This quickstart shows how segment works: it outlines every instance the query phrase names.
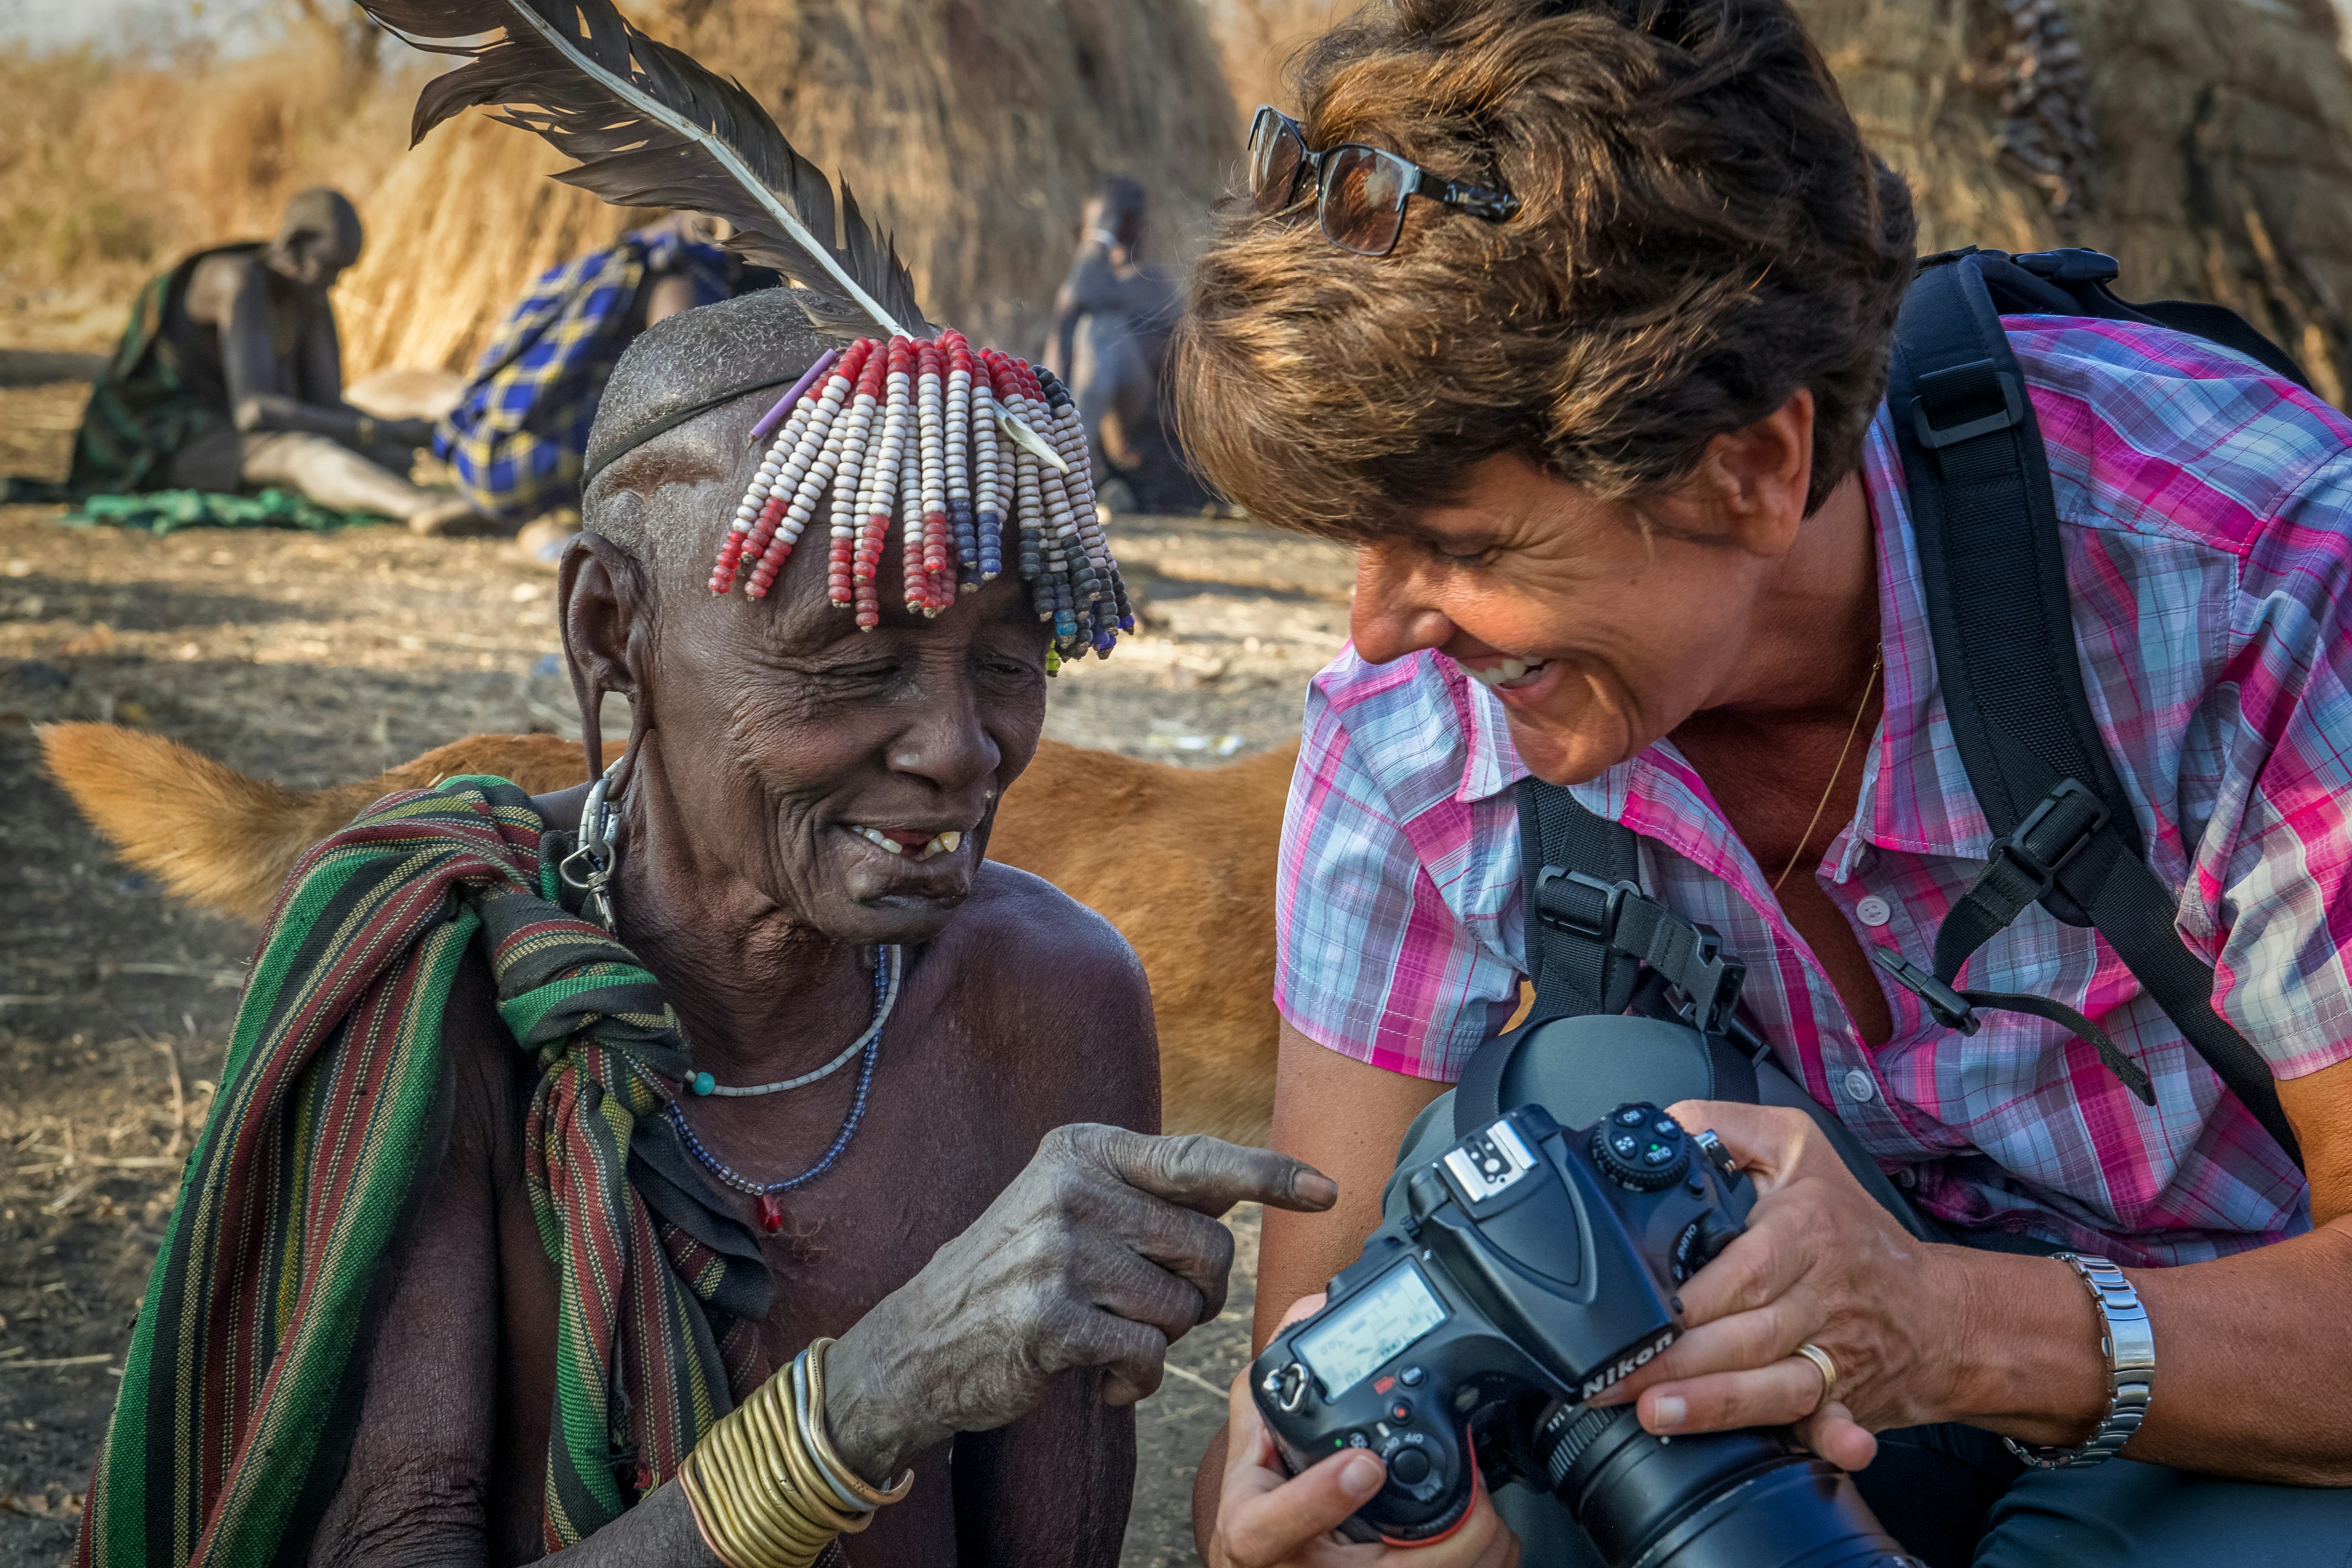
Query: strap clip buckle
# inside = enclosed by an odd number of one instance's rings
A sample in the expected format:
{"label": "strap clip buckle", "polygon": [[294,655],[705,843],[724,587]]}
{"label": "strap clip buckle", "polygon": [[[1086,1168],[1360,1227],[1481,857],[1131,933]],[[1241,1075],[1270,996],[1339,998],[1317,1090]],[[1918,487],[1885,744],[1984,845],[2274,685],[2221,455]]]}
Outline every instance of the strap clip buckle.
{"label": "strap clip buckle", "polygon": [[1941,1026],[1972,1037],[1982,1025],[1971,1004],[1953,987],[1905,958],[1899,951],[1890,947],[1874,946],[1870,950],[1874,961],[1900,984],[1916,995],[1931,1016]]}
{"label": "strap clip buckle", "polygon": [[[1918,395],[1912,406],[1912,420],[1916,439],[1922,447],[1933,451],[2020,425],[2026,419],[2026,405],[2022,387],[2016,374],[1995,368],[1993,362],[1986,359],[1919,377]],[[1988,374],[2001,396],[2002,410],[1943,427],[1930,422],[1929,405],[1945,401],[1941,394],[1979,392],[1991,389],[1970,384]]]}
{"label": "strap clip buckle", "polygon": [[1547,927],[1608,945],[1613,941],[1625,898],[1642,896],[1638,885],[1631,881],[1608,882],[1579,871],[1546,865],[1537,876],[1537,917]]}
{"label": "strap clip buckle", "polygon": [[1698,939],[1681,973],[1666,977],[1691,1000],[1690,1024],[1703,1034],[1721,1033],[1736,1006],[1745,981],[1745,963],[1723,956],[1720,937],[1711,927],[1701,924],[1695,927]]}
{"label": "strap clip buckle", "polygon": [[[2111,820],[2111,813],[2095,791],[2070,777],[2050,791],[2011,834],[1994,845],[1994,856],[2010,874],[2032,885],[2032,898],[2018,900],[2020,908],[2048,894],[2055,885],[2057,873],[2074,858]],[[2045,845],[2036,841],[2045,828],[2054,826],[2064,834],[2058,843]],[[2067,816],[2053,825],[2053,819],[2063,812]]]}
{"label": "strap clip buckle", "polygon": [[2114,257],[2087,247],[2065,247],[2043,251],[2018,254],[2011,258],[2015,265],[2032,274],[2057,284],[2081,283],[2105,284],[2118,278],[2121,267]]}

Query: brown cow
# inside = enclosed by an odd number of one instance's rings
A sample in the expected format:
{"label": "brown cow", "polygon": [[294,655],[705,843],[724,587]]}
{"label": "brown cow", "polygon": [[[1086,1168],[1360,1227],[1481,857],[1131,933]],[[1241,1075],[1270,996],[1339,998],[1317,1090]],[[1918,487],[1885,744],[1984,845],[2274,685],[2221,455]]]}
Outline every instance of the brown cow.
{"label": "brown cow", "polygon": [[[1263,1142],[1270,1112],[1276,1023],[1272,999],[1276,852],[1296,745],[1219,769],[1184,769],[1042,740],[1030,767],[997,809],[989,857],[1042,876],[1112,921],[1139,954],[1150,983],[1161,1051],[1163,1124],[1171,1131],[1203,1131],[1240,1142]],[[257,925],[267,918],[279,886],[301,852],[384,795],[463,773],[497,774],[536,795],[576,784],[585,777],[579,746],[547,734],[478,734],[446,744],[372,779],[306,792],[248,776],[169,740],[110,724],[72,723],[46,726],[39,733],[49,772],[125,859],[191,902]],[[1090,803],[1082,816],[1068,807],[1075,798]]]}

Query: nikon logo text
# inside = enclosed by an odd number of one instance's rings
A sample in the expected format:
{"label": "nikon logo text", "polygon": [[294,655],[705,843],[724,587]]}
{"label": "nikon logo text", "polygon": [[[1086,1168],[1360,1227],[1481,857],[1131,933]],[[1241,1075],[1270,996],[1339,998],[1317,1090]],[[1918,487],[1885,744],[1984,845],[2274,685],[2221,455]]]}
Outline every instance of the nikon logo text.
{"label": "nikon logo text", "polygon": [[1579,1390],[1579,1399],[1588,1401],[1639,1369],[1669,1346],[1677,1336],[1677,1331],[1670,1327],[1659,1334],[1655,1340],[1604,1366],[1585,1380]]}

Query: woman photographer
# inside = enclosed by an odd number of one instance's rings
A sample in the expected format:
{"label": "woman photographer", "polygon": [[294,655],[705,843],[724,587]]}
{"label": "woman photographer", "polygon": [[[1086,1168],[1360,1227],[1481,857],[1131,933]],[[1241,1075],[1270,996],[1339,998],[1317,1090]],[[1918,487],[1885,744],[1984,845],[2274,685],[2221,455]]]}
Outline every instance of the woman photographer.
{"label": "woman photographer", "polygon": [[[1906,189],[1865,147],[1784,0],[1396,0],[1369,8],[1303,58],[1296,120],[1262,112],[1253,139],[1253,195],[1199,266],[1175,381],[1187,442],[1215,483],[1259,518],[1350,542],[1360,553],[1352,647],[1314,681],[1281,858],[1277,1144],[1340,1182],[1331,1212],[1266,1216],[1257,1335],[1358,1256],[1406,1126],[1510,1015],[1526,969],[1515,781],[1532,773],[1638,835],[1642,887],[1747,965],[1746,1013],[1779,1058],[1956,1244],[1922,1244],[1865,1193],[1801,1111],[1686,1101],[1676,1114],[1716,1129],[1764,1189],[1748,1233],[1681,1290],[1688,1334],[1621,1391],[1661,1435],[1784,1424],[1857,1479],[1887,1526],[1933,1565],[2343,1562],[2351,1538],[2352,1383],[2332,1310],[2352,1282],[2352,987],[2335,930],[2352,921],[2341,826],[2352,747],[2351,643],[2339,607],[2352,566],[2352,425],[2299,388],[2210,342],[2151,327],[2042,315],[2004,319],[2051,466],[2076,642],[2093,712],[2188,949],[2216,970],[2211,1005],[2261,1053],[2310,1173],[2257,1124],[2098,934],[2032,908],[1972,959],[1968,984],[2053,1000],[2097,1021],[2147,1091],[2055,1022],[2004,1011],[1963,1036],[1880,980],[1871,948],[1926,963],[1938,925],[1988,857],[1992,834],[1956,751],[1895,443],[1880,399],[1916,237]],[[1198,1520],[1206,1559],[1221,1568],[1378,1559],[1323,1534],[1351,1509],[1343,1455],[1285,1483],[1239,1392],[1233,1444],[1204,1465]],[[2137,1300],[2155,1338],[2146,1422],[2107,1464],[2082,1448],[2119,1433],[2105,1327]],[[1485,1506],[1417,1565],[1504,1562],[1513,1542]],[[2059,1251],[2121,1266],[2104,1299]],[[1559,1509],[1531,1499],[1514,1521],[1557,1533]],[[1591,1561],[1570,1531],[1529,1561]]]}

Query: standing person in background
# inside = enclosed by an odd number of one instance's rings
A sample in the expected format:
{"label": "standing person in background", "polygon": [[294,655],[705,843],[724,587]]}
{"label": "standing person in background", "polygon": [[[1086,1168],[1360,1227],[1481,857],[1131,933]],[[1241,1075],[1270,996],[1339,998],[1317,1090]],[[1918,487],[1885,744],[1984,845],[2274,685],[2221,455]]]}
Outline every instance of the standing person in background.
{"label": "standing person in background", "polygon": [[[1608,897],[1713,932],[1745,972],[1744,1016],[1814,1109],[1687,1099],[1673,1114],[1715,1131],[1762,1192],[1746,1232],[1678,1288],[1683,1336],[1600,1398],[1663,1436],[1778,1426],[1846,1469],[1893,1534],[1936,1568],[2342,1564],[2352,1536],[2352,1388],[2338,1305],[2352,1288],[2352,873],[2341,826],[2352,784],[2352,423],[2257,360],[2160,324],[2055,310],[1970,318],[2013,361],[1973,428],[1924,392],[1886,398],[1894,357],[1911,387],[1951,386],[1995,363],[1918,363],[1948,272],[1919,272],[1909,192],[1870,151],[1787,0],[1399,0],[1363,10],[1304,58],[1297,118],[1259,110],[1246,206],[1199,263],[1173,376],[1188,446],[1213,481],[1260,517],[1356,546],[1353,644],[1313,681],[1279,861],[1276,1144],[1340,1184],[1328,1212],[1265,1217],[1257,1336],[1359,1256],[1405,1132],[1509,1016],[1533,954],[1576,921],[1527,907],[1519,803],[1572,804],[1629,850],[1632,872]],[[1934,620],[1961,611],[1920,495],[1974,548],[2000,520],[1991,447],[2025,428],[2053,498],[2045,530],[2066,641],[2040,673],[2051,715],[2074,658],[2150,899],[2073,921],[2026,896],[1965,961],[1976,1012],[1955,1015],[1918,975],[2041,841],[2000,830],[1962,751],[1975,670],[1948,661]],[[1382,1560],[1323,1535],[1384,1483],[1376,1456],[1340,1454],[1286,1482],[1244,1390],[1235,1393],[1232,1452],[1205,1466],[1198,1521],[1212,1568]],[[1553,1498],[1511,1487],[1497,1500],[1545,1568],[1593,1562],[1595,1550]],[[1462,1536],[1390,1559],[1446,1568],[1509,1555],[1483,1501]],[[1889,1179],[1874,1197],[1823,1126]],[[2120,951],[2177,950],[2170,972]],[[2090,269],[2089,252],[2026,258]]]}
{"label": "standing person in background", "polygon": [[[1128,490],[1127,504],[1154,510],[1184,504],[1160,494],[1169,488],[1160,468],[1173,469],[1163,419],[1160,378],[1180,306],[1174,287],[1160,271],[1139,259],[1148,202],[1144,187],[1129,175],[1108,174],[1085,206],[1079,249],[1055,300],[1045,363],[1069,384],[1087,429],[1097,471],[1118,476]],[[1124,510],[1111,490],[1112,510]]]}
{"label": "standing person in background", "polygon": [[453,408],[433,433],[434,453],[451,465],[459,490],[480,512],[521,533],[518,542],[528,554],[551,567],[581,524],[579,476],[602,392],[623,352],[648,327],[683,310],[777,282],[769,269],[748,267],[712,242],[709,221],[679,212],[546,271],[510,310]]}
{"label": "standing person in background", "polygon": [[67,490],[77,496],[177,489],[223,492],[268,486],[290,488],[330,510],[395,517],[427,535],[460,530],[478,522],[469,502],[420,488],[403,477],[432,428],[422,420],[379,420],[343,402],[340,342],[329,290],[362,248],[362,225],[349,199],[330,188],[312,188],[290,199],[274,241],[229,244],[188,257],[142,289],[118,352],[96,385],[76,440]]}

